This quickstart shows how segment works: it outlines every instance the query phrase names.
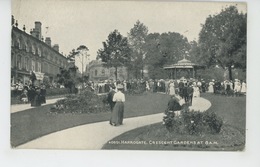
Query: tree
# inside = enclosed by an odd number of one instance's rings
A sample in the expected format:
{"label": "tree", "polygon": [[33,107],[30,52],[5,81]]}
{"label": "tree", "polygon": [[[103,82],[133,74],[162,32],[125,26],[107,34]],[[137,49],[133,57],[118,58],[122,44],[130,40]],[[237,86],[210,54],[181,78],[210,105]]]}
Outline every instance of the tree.
{"label": "tree", "polygon": [[148,34],[148,35],[145,42],[146,58],[145,60],[149,66],[148,65],[149,75],[150,77],[155,79],[155,78],[159,79],[160,78],[167,78],[168,76],[167,72],[162,68],[166,65],[177,63],[190,49],[190,45],[186,37],[178,33],[172,32],[167,32],[169,33],[165,33],[161,34],[157,33]]}
{"label": "tree", "polygon": [[193,40],[194,41],[190,41],[190,48],[191,46],[189,53],[190,57],[189,60],[195,63],[201,64],[202,59],[201,61],[200,57],[201,59],[200,54],[200,50],[198,46],[198,43],[197,42]]}
{"label": "tree", "polygon": [[82,79],[81,80],[83,85],[84,78],[83,80],[84,75],[84,71],[85,65],[86,60],[89,55],[87,52],[89,51],[88,47],[87,47],[84,45],[80,45],[76,50],[74,49],[71,51],[68,57],[68,58],[72,63],[73,61],[75,66],[75,60],[77,56],[78,58],[78,59],[81,65],[81,77]]}
{"label": "tree", "polygon": [[144,49],[145,39],[146,38],[148,34],[148,30],[147,26],[146,26],[138,20],[132,29],[130,29],[130,31],[128,34],[128,36],[129,44],[133,52],[132,59],[132,64],[131,69],[134,70],[135,76],[137,79],[141,71],[141,78],[143,78],[143,73],[145,62],[144,63],[146,53]]}
{"label": "tree", "polygon": [[235,6],[231,6],[222,10],[219,14],[211,16],[211,15],[207,18],[205,24],[201,26],[203,27],[199,35],[199,43],[198,45],[200,49],[200,58],[209,66],[219,65],[224,68],[227,68],[229,72],[229,79],[232,80],[232,68],[237,68],[246,69],[246,33],[247,29],[246,25],[247,19],[247,14],[239,13]]}
{"label": "tree", "polygon": [[117,81],[117,75],[118,67],[127,66],[129,65],[131,57],[131,50],[129,47],[127,38],[122,36],[118,31],[119,30],[115,30],[109,34],[107,39],[106,42],[103,42],[103,48],[98,50],[97,57],[97,59],[101,59],[103,63],[104,62],[105,62],[103,65],[108,68],[113,67],[115,68],[115,77]]}
{"label": "tree", "polygon": [[70,92],[73,92],[73,90],[75,87],[76,81],[76,77],[75,72],[76,74],[76,68],[74,68],[75,66],[72,68],[67,69],[63,68],[60,68],[60,72],[61,73],[57,74],[57,83],[58,83],[65,86],[65,87],[70,89]]}

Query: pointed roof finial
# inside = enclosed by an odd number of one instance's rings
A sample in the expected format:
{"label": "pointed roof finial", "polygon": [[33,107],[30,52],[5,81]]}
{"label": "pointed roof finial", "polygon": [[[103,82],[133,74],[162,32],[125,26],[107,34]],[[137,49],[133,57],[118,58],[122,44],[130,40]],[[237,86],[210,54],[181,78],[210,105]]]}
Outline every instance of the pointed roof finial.
{"label": "pointed roof finial", "polygon": [[25,25],[23,25],[23,30],[25,33],[26,30]]}
{"label": "pointed roof finial", "polygon": [[16,20],[15,26],[18,27],[18,21]]}

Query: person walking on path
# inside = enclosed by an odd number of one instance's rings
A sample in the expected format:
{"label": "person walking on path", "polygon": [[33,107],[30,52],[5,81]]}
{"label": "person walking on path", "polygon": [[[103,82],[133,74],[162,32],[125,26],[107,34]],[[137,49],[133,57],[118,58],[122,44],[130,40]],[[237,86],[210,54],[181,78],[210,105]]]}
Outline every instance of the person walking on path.
{"label": "person walking on path", "polygon": [[113,85],[111,85],[110,88],[110,90],[107,97],[107,101],[110,106],[111,111],[112,113],[114,107],[116,103],[116,102],[113,101],[113,97],[116,92],[115,89],[116,87]]}
{"label": "person walking on path", "polygon": [[31,105],[31,106],[36,107],[41,106],[40,90],[40,88],[39,87],[35,87],[33,90],[32,98]]}
{"label": "person walking on path", "polygon": [[40,99],[41,103],[41,104],[45,104],[46,102],[46,86],[43,84],[42,83],[40,90],[40,95],[41,101]]}
{"label": "person walking on path", "polygon": [[121,125],[123,124],[124,110],[125,95],[122,93],[123,87],[124,89],[123,85],[120,84],[117,86],[118,92],[115,93],[113,97],[113,102],[117,102],[116,103],[113,109],[110,121],[110,124],[114,126]]}

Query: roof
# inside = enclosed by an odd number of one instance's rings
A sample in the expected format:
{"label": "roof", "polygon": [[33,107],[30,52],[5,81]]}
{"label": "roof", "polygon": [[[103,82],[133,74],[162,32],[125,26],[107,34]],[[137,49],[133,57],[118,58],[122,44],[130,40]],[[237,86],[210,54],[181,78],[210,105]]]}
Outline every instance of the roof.
{"label": "roof", "polygon": [[44,46],[56,53],[61,57],[66,59],[66,57],[62,54],[50,46],[48,45],[44,42],[38,39],[31,35],[26,33],[26,32],[21,30],[17,27],[12,26],[12,31],[15,31],[19,33],[24,35],[32,40],[35,40],[33,41]]}
{"label": "roof", "polygon": [[181,60],[174,64],[165,66],[164,69],[168,69],[183,68],[190,68],[199,67],[203,67],[202,65],[196,64],[191,62],[191,61],[184,58],[184,59]]}

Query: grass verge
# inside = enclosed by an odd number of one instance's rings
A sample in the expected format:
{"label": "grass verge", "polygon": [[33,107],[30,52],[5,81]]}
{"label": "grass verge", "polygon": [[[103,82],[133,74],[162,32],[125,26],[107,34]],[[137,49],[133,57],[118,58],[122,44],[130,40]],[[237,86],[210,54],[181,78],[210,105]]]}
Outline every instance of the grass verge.
{"label": "grass verge", "polygon": [[[69,128],[90,123],[105,121],[109,121],[111,112],[87,113],[81,113],[83,114],[75,113],[64,113],[54,114],[50,112],[51,105],[46,105],[36,108],[32,108],[24,111],[13,113],[11,115],[11,146],[14,147],[18,146],[32,140],[48,134]],[[169,99],[169,96],[163,94],[159,94],[147,93],[147,94],[132,96],[126,96],[125,109],[124,117],[126,118],[160,113],[164,111],[166,106]]]}
{"label": "grass verge", "polygon": [[246,97],[232,97],[218,96],[210,94],[204,94],[203,96],[207,99],[211,101],[212,105],[209,110],[214,111],[218,115],[224,120],[224,124],[219,134],[189,135],[180,134],[172,133],[168,132],[165,127],[160,123],[155,124],[135,129],[118,136],[111,140],[106,143],[103,147],[103,149],[135,150],[192,150],[225,151],[234,151],[243,150],[245,146],[245,124],[246,116],[245,118],[246,108]]}

